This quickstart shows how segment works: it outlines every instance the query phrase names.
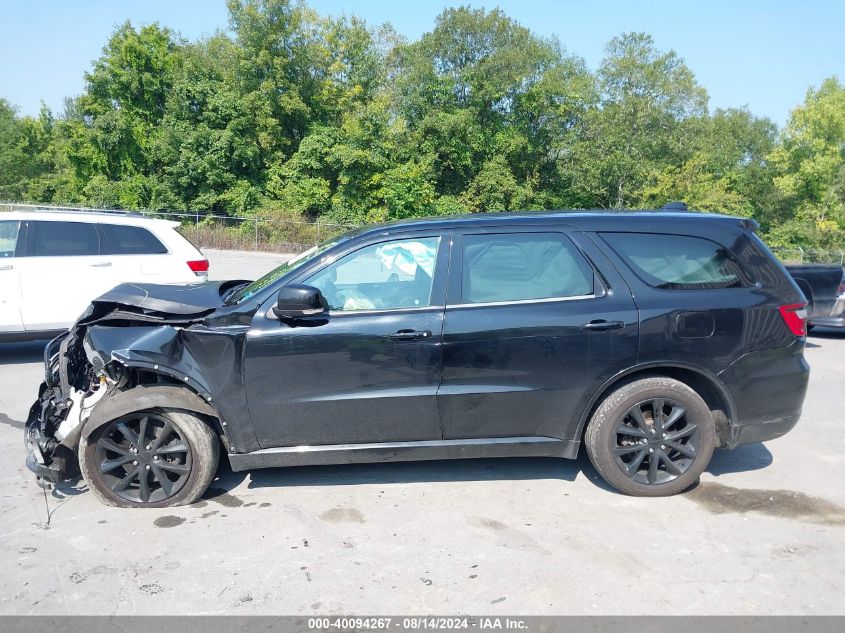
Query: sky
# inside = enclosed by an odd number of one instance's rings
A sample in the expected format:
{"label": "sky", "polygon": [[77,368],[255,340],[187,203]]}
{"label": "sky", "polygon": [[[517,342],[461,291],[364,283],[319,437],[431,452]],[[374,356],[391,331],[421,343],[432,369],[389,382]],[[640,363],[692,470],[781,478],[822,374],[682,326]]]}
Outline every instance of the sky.
{"label": "sky", "polygon": [[[356,14],[374,26],[388,21],[402,34],[412,40],[433,28],[436,16],[447,6],[497,7],[537,34],[557,37],[567,50],[584,58],[592,70],[600,64],[606,42],[624,31],[645,31],[653,36],[659,49],[673,49],[683,58],[710,95],[710,108],[747,106],[755,115],[768,117],[783,126],[791,110],[803,100],[807,90],[833,74],[845,83],[845,0],[670,0],[502,0],[485,2],[437,0],[311,0],[307,3],[323,15]],[[129,19],[136,25],[158,22],[192,40],[228,27],[225,0],[0,0],[0,96],[18,107],[21,114],[37,114],[42,100],[54,111],[62,112],[64,98],[84,91],[84,72],[90,68],[115,26]]]}

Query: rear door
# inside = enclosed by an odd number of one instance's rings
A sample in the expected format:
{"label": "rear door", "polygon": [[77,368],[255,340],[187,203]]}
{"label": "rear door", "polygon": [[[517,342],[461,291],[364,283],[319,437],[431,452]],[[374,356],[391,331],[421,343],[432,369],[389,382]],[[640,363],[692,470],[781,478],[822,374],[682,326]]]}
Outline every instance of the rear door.
{"label": "rear door", "polygon": [[28,221],[27,256],[19,259],[21,298],[21,315],[24,327],[29,331],[47,331],[67,328],[83,311],[92,299],[115,286],[111,258],[101,255],[100,236],[95,223],[66,221]]}
{"label": "rear door", "polygon": [[572,440],[580,414],[595,389],[609,377],[636,362],[638,342],[638,316],[629,288],[593,242],[563,228],[544,226],[504,230],[500,227],[464,232],[453,247],[444,330],[443,369],[438,401],[444,438],[549,437]]}
{"label": "rear door", "polygon": [[16,255],[21,223],[17,220],[2,220],[0,224],[0,332],[16,332],[24,330],[20,312],[20,269]]}

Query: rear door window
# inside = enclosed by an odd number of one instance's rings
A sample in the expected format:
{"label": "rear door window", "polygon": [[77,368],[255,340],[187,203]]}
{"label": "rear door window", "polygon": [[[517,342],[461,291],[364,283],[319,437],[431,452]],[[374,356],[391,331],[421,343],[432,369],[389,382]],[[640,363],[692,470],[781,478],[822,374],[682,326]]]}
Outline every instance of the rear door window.
{"label": "rear door window", "polygon": [[20,222],[15,220],[0,221],[0,257],[14,257],[16,252],[18,235]]}
{"label": "rear door window", "polygon": [[36,221],[31,223],[33,230],[33,256],[96,256],[100,254],[100,239],[94,223],[52,221]]}
{"label": "rear door window", "polygon": [[156,254],[163,254],[168,252],[165,246],[148,230],[142,227],[110,224],[99,224],[106,238],[106,254],[127,255]]}
{"label": "rear door window", "polygon": [[605,232],[600,235],[623,259],[643,281],[654,287],[664,289],[708,289],[738,287],[746,285],[742,268],[727,248],[709,239],[682,235],[611,232]]}
{"label": "rear door window", "polygon": [[594,291],[594,272],[583,256],[565,235],[558,233],[530,233],[518,232],[507,234],[467,234],[463,238],[461,303],[491,303],[538,300],[592,295]]}

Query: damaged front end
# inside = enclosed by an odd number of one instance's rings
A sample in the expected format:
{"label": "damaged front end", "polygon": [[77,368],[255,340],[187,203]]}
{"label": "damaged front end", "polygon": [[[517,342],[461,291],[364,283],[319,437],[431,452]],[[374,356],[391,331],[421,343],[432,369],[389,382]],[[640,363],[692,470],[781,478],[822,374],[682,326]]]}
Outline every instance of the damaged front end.
{"label": "damaged front end", "polygon": [[[245,282],[210,283],[189,287],[122,284],[93,302],[72,328],[49,343],[44,350],[45,375],[36,402],[31,406],[25,426],[26,465],[42,481],[56,483],[79,476],[77,452],[82,431],[102,400],[139,386],[178,385],[207,407],[215,392],[219,393],[239,368],[239,348],[250,317],[229,311],[222,320],[225,326],[222,333],[208,324],[222,321],[211,316],[223,305],[223,298],[230,289]],[[208,381],[202,371],[209,363],[218,367]]]}
{"label": "damaged front end", "polygon": [[87,360],[74,332],[68,331],[50,342],[45,349],[45,381],[41,384],[38,400],[31,406],[25,427],[26,466],[45,482],[54,483],[77,476],[78,468],[75,449],[78,444],[79,433],[92,408],[107,392],[110,386],[107,375],[103,373],[99,374]]}

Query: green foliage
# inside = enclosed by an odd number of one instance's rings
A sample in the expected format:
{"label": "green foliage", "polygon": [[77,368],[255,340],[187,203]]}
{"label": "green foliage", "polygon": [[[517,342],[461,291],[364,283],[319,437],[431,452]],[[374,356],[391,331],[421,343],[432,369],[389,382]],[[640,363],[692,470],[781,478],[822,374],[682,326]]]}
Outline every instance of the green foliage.
{"label": "green foliage", "polygon": [[[685,200],[692,209],[756,217],[773,245],[841,248],[845,242],[845,89],[835,77],[810,90],[783,130],[744,109],[708,110],[706,92],[676,52],[661,50],[646,33],[623,33],[610,42],[595,74],[553,38],[539,37],[497,9],[449,8],[437,16],[433,29],[414,42],[404,41],[388,24],[373,29],[356,16],[322,17],[295,0],[228,0],[229,30],[188,42],[161,25],[118,25],[86,77],[86,89],[56,116],[44,107],[38,117],[19,116],[11,104],[0,98],[0,198],[131,208],[176,209],[237,215],[249,214],[347,224],[422,216],[521,209],[658,207],[670,200]],[[244,239],[254,238],[255,225],[244,223]]]}
{"label": "green foliage", "polygon": [[626,33],[611,40],[606,49],[606,54],[597,74],[600,96],[600,106],[590,110],[586,118],[584,139],[575,149],[577,179],[580,197],[593,201],[593,206],[623,208],[643,205],[642,190],[652,176],[668,166],[679,166],[689,157],[690,123],[707,116],[707,96],[705,90],[697,84],[692,73],[674,51],[664,52],[657,49],[651,37],[642,33]]}
{"label": "green foliage", "polygon": [[817,245],[827,247],[845,242],[845,89],[835,77],[826,80],[818,90],[810,89],[803,104],[794,110],[782,134],[782,143],[769,155],[775,170],[774,183],[784,205],[794,213],[776,232],[777,238],[788,245],[803,246]]}

